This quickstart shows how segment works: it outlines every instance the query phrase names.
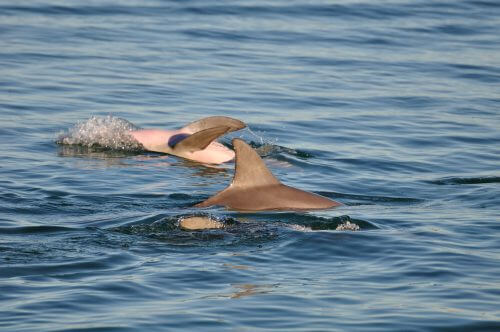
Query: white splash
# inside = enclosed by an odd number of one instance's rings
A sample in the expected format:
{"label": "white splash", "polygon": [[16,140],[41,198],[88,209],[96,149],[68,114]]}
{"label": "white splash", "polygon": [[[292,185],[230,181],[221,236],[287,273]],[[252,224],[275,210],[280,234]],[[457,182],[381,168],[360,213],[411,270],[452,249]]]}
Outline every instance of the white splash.
{"label": "white splash", "polygon": [[297,231],[306,232],[311,232],[312,230],[311,228],[306,226],[294,224],[290,224],[286,226],[293,230]]}
{"label": "white splash", "polygon": [[348,221],[346,221],[346,222],[337,226],[336,229],[338,231],[357,231],[361,228],[356,224],[352,223]]}
{"label": "white splash", "polygon": [[130,131],[136,130],[139,128],[127,120],[109,115],[110,116],[100,117],[94,116],[84,122],[80,122],[66,132],[61,133],[56,141],[58,144],[79,145],[89,147],[96,147],[94,146],[120,150],[135,150],[142,149],[142,145],[130,135]]}

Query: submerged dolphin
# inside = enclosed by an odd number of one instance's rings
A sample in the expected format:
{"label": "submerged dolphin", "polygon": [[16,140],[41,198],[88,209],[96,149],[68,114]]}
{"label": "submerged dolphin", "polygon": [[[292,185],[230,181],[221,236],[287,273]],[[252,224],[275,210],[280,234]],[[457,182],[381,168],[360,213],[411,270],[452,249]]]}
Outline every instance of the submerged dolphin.
{"label": "submerged dolphin", "polygon": [[284,185],[276,178],[272,174],[258,154],[247,144],[243,141],[239,139],[233,139],[233,144],[236,154],[236,162],[234,178],[232,182],[227,188],[206,200],[195,205],[195,207],[206,207],[214,205],[220,205],[230,209],[246,211],[273,210],[301,210],[324,209],[335,207],[342,204],[322,196],[304,191]]}
{"label": "submerged dolphin", "polygon": [[146,150],[165,153],[196,161],[203,163],[218,164],[232,160],[235,156],[234,151],[213,140],[227,133],[244,128],[246,124],[236,119],[220,116],[214,116],[201,119],[193,122],[180,129],[174,130],[148,129],[143,129],[131,131],[131,134]]}
{"label": "submerged dolphin", "polygon": [[206,216],[191,216],[193,217],[181,218],[179,222],[179,227],[184,230],[196,230],[213,229],[217,229],[224,228],[224,223]]}

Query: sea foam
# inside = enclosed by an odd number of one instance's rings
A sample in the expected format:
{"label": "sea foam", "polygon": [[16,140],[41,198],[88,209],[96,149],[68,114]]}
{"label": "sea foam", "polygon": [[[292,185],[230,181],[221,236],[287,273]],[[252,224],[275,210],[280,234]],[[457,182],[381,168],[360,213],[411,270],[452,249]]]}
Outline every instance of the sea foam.
{"label": "sea foam", "polygon": [[139,128],[130,122],[124,119],[112,116],[107,116],[101,117],[97,116],[93,116],[89,119],[78,123],[59,135],[56,141],[58,144],[73,145],[79,145],[89,147],[100,147],[121,150],[137,150],[142,149],[142,145],[133,138],[130,132]]}

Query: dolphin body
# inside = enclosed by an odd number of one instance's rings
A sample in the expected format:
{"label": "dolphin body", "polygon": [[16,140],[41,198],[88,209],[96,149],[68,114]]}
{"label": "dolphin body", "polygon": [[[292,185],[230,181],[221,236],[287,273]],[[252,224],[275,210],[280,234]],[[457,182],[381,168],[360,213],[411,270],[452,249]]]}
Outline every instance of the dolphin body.
{"label": "dolphin body", "polygon": [[239,139],[233,139],[232,143],[235,149],[236,157],[235,173],[231,184],[225,189],[204,201],[195,205],[195,207],[208,207],[214,205],[220,205],[232,210],[249,211],[278,210],[303,210],[326,209],[341,205],[342,204],[322,196],[284,185],[272,174],[258,154],[247,144],[243,141]]}
{"label": "dolphin body", "polygon": [[206,216],[191,216],[193,217],[181,218],[179,222],[179,227],[184,230],[191,231],[197,230],[212,229],[217,229],[224,228],[224,223]]}
{"label": "dolphin body", "polygon": [[165,153],[207,164],[218,164],[232,160],[235,155],[234,151],[215,141],[219,137],[229,132],[235,131],[246,127],[246,124],[236,119],[220,116],[214,116],[201,119],[193,122],[180,129],[174,130],[148,129],[140,129],[129,132],[145,149],[149,151]]}

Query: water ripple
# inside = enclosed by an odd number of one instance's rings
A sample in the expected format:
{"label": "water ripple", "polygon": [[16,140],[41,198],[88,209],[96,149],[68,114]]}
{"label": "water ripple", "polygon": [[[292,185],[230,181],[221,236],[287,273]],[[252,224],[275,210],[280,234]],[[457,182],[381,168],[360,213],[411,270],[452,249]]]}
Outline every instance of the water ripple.
{"label": "water ripple", "polygon": [[[141,330],[303,330],[404,331],[499,330],[498,289],[499,261],[499,131],[499,0],[358,2],[260,1],[230,2],[131,0],[71,3],[57,0],[35,0],[0,4],[0,142],[0,302],[0,329],[8,331]],[[241,137],[255,148],[275,175],[287,184],[341,201],[342,207],[322,211],[241,213],[218,208],[200,211],[192,206],[229,185],[234,172],[232,163],[213,168],[129,146],[125,133],[132,127],[174,128],[207,115],[224,115],[243,119],[250,127],[222,140],[230,148],[231,137]],[[214,221],[212,229],[189,229],[180,223],[193,216]]]}

